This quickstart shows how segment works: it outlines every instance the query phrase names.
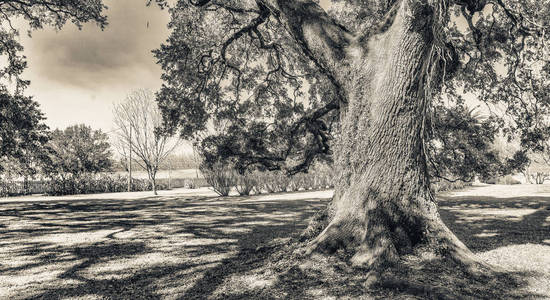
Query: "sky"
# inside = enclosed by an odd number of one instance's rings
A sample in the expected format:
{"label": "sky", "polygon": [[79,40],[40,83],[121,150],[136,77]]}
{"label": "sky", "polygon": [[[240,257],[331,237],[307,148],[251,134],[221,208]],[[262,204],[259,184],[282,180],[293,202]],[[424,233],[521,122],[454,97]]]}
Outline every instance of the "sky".
{"label": "sky", "polygon": [[[78,30],[73,24],[68,24],[60,31],[48,28],[32,32],[32,39],[22,34],[21,39],[29,66],[24,74],[24,78],[32,81],[26,94],[33,95],[47,118],[45,122],[51,129],[64,128],[71,125],[83,123],[106,132],[114,130],[112,111],[114,103],[122,101],[131,90],[139,88],[147,88],[157,91],[161,85],[161,70],[150,51],[157,48],[165,41],[169,34],[167,27],[169,16],[168,12],[155,6],[146,7],[145,0],[105,0],[109,24],[103,31],[94,24],[85,24],[82,30]],[[321,5],[326,9],[330,4],[330,0],[321,0]]]}
{"label": "sky", "polygon": [[109,8],[106,12],[110,24],[103,31],[94,24],[86,24],[82,30],[69,23],[59,32],[49,28],[33,32],[30,39],[24,33],[21,40],[29,66],[23,77],[32,81],[26,94],[33,95],[47,118],[46,123],[51,128],[63,128],[73,124],[84,123],[95,129],[101,129],[105,132],[114,129],[112,114],[113,104],[123,100],[132,89],[143,88],[158,90],[161,84],[161,70],[150,51],[158,47],[168,36],[169,32],[166,26],[169,20],[168,12],[154,6],[146,7],[145,0],[108,0],[104,2]]}

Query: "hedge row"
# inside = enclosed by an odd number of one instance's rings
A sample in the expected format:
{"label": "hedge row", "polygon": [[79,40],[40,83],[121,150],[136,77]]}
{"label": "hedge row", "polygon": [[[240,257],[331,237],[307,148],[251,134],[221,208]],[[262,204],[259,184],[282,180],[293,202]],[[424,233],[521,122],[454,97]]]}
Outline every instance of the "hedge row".
{"label": "hedge row", "polygon": [[202,187],[206,187],[210,186],[204,178],[171,178],[170,180],[166,178],[161,178],[163,179],[157,179],[157,183],[159,183],[168,187],[173,188],[181,188],[194,189]]}
{"label": "hedge row", "polygon": [[[68,176],[64,178],[58,177],[53,179],[43,180],[35,180],[23,181],[0,179],[0,197],[18,196],[31,194],[64,195],[104,193],[124,192],[128,191],[128,177],[119,175],[103,174],[94,175],[90,174],[86,174],[79,177]],[[170,188],[196,188],[210,186],[204,178],[174,178],[170,180]],[[152,186],[149,180],[132,178],[132,184],[131,191],[148,191],[152,190]],[[168,189],[168,179],[157,179],[157,190]]]}
{"label": "hedge row", "polygon": [[208,184],[212,187],[215,192],[221,196],[227,196],[233,188],[241,195],[245,195],[266,193],[289,192],[294,191],[316,189],[325,189],[334,187],[332,176],[327,169],[317,168],[308,173],[302,173],[291,176],[279,171],[271,172],[264,172],[256,171],[251,173],[239,174],[229,167],[219,165],[211,169],[200,169],[203,175]]}
{"label": "hedge row", "polygon": [[[125,176],[112,176],[105,174],[98,175],[86,174],[78,177],[55,178],[47,181],[45,193],[49,195],[66,195],[83,194],[104,193],[123,192],[128,191],[128,178]],[[152,190],[152,185],[150,181],[145,179],[134,179],[132,181],[131,191],[148,191]],[[164,184],[157,184],[157,190],[167,189]]]}

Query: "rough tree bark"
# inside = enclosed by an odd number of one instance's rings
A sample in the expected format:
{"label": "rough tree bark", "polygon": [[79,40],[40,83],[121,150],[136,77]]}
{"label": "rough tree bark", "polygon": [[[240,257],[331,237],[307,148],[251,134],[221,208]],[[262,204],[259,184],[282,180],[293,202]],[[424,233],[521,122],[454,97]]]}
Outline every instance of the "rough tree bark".
{"label": "rough tree bark", "polygon": [[318,63],[332,77],[344,100],[341,110],[341,130],[335,156],[336,167],[339,175],[329,217],[330,223],[310,244],[307,251],[333,251],[342,247],[357,249],[351,261],[357,265],[377,266],[398,261],[401,255],[418,251],[428,251],[464,262],[471,261],[471,253],[441,221],[429,184],[424,144],[426,117],[430,99],[426,90],[430,80],[428,72],[437,62],[431,59],[435,43],[433,20],[438,16],[430,1],[412,0],[403,0],[395,3],[387,18],[375,32],[361,36],[352,35],[332,21],[320,7],[310,1],[279,1],[275,4],[282,14],[305,53]]}

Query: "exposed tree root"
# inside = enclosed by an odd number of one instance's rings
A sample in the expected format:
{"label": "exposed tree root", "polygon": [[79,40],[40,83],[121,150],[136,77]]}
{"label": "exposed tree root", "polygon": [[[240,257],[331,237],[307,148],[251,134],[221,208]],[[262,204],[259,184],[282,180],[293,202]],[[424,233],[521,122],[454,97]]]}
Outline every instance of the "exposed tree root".
{"label": "exposed tree root", "polygon": [[413,252],[400,256],[398,261],[391,263],[380,263],[368,265],[357,265],[352,262],[354,256],[360,251],[360,246],[339,248],[330,255],[326,255],[319,248],[308,255],[303,255],[311,245],[311,241],[293,241],[272,254],[272,264],[264,267],[274,272],[270,277],[277,278],[277,287],[290,285],[295,289],[313,290],[322,289],[335,296],[361,297],[413,299],[467,299],[482,298],[486,299],[503,298],[515,298],[522,295],[517,287],[525,284],[521,280],[521,275],[498,270],[492,267],[488,267],[468,251],[450,251],[449,247],[440,247],[436,250],[435,246],[424,244],[414,248]]}
{"label": "exposed tree root", "polygon": [[477,258],[445,225],[441,220],[437,220],[432,226],[428,226],[431,232],[426,234],[428,238],[413,246],[399,243],[400,239],[398,235],[390,236],[378,235],[376,240],[358,242],[357,238],[357,228],[351,228],[345,224],[331,220],[329,209],[325,209],[313,217],[308,227],[300,237],[301,244],[294,253],[306,259],[315,253],[333,254],[338,251],[346,253],[348,264],[355,268],[363,269],[369,273],[369,285],[377,282],[386,271],[400,265],[405,261],[436,260],[444,261],[462,271],[473,276],[490,272],[503,272],[498,268],[487,264]]}

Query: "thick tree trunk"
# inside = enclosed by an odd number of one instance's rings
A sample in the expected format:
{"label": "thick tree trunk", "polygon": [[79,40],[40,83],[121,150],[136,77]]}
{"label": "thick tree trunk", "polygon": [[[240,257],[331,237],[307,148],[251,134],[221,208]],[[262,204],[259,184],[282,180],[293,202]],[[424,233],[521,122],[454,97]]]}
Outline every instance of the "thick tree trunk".
{"label": "thick tree trunk", "polygon": [[428,72],[433,42],[432,26],[433,10],[421,1],[405,1],[400,2],[389,28],[366,39],[357,39],[347,47],[348,57],[339,76],[348,103],[341,116],[341,131],[335,155],[336,168],[339,174],[334,198],[331,207],[330,223],[318,237],[312,241],[308,250],[334,250],[341,247],[356,247],[356,253],[352,260],[354,264],[374,266],[394,262],[403,254],[419,250],[450,256],[463,261],[469,259],[471,253],[447,228],[441,221],[434,198],[430,190],[425,155],[424,141],[428,102],[425,87],[429,79]]}

